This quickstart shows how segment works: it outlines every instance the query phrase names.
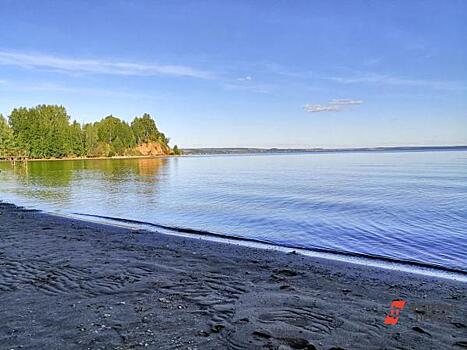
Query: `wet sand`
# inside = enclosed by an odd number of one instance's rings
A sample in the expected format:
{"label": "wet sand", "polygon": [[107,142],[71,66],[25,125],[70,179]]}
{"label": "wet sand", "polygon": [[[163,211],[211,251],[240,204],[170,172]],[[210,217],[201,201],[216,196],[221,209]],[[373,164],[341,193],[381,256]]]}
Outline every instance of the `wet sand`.
{"label": "wet sand", "polygon": [[[0,349],[309,349],[467,349],[467,283],[278,252],[102,225],[53,216],[0,203]],[[385,325],[384,320],[393,299],[402,299],[407,302],[396,325]]]}

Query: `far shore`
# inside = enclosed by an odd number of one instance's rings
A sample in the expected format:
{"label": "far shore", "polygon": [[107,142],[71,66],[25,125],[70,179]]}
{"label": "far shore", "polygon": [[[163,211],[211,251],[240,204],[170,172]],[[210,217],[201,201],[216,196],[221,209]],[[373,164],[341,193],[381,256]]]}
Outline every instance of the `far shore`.
{"label": "far shore", "polygon": [[[275,154],[283,154],[306,153],[312,154],[321,153],[347,153],[370,152],[391,152],[430,151],[463,151],[467,150],[467,145],[456,145],[452,146],[449,145],[445,146],[411,146],[356,148],[309,148],[303,149],[259,148],[233,148],[229,147],[223,148],[190,148],[182,149],[183,154],[168,154],[129,156],[97,157],[74,157],[52,158],[27,158],[27,162],[48,161],[79,160],[101,160],[124,159],[145,159],[169,157],[196,156],[223,155],[240,155]],[[10,162],[10,159],[0,158],[0,162]]]}
{"label": "far shore", "polygon": [[[467,284],[457,281],[365,266],[282,252],[111,226],[50,215],[37,211],[25,209],[0,201],[0,347],[7,349],[238,349],[320,349],[458,349],[466,347]],[[392,301],[400,299],[406,302],[396,325],[384,324]]]}

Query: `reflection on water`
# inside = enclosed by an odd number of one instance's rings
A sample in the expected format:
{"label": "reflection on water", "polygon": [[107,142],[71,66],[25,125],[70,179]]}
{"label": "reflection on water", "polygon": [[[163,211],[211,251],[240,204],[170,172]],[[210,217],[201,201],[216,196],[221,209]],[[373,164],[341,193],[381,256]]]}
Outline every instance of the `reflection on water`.
{"label": "reflection on water", "polygon": [[[137,159],[122,159],[49,161],[33,161],[25,163],[18,163],[14,166],[6,162],[0,163],[0,168],[4,173],[2,186],[13,188],[22,195],[33,199],[46,200],[53,200],[57,205],[61,202],[69,203],[73,195],[73,189],[90,184],[91,188],[100,183],[101,190],[116,193],[124,193],[130,183],[144,182],[155,184],[159,181],[158,175],[169,160],[165,158],[139,158]],[[144,193],[149,194],[157,191],[157,186],[145,186]],[[15,176],[7,178],[8,173]],[[106,206],[105,200],[101,205]]]}
{"label": "reflection on water", "polygon": [[0,163],[0,199],[45,210],[67,213],[76,212],[131,219],[169,226],[178,226],[217,233],[270,241],[276,244],[307,248],[320,248],[419,261],[467,270],[467,158],[467,151],[444,152],[405,152],[227,156],[137,159],[89,160],[31,162],[13,167],[8,163]]}

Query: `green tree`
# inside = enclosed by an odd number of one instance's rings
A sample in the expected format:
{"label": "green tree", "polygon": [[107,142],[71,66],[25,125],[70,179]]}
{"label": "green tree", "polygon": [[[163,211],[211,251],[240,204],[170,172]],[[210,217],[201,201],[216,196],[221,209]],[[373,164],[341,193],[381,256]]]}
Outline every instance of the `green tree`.
{"label": "green tree", "polygon": [[131,124],[131,127],[137,144],[139,145],[143,143],[156,142],[160,141],[160,133],[157,127],[155,122],[149,114],[145,113],[142,117],[135,117]]}
{"label": "green tree", "polygon": [[143,143],[159,143],[164,153],[170,153],[169,138],[159,131],[155,122],[148,113],[141,117],[137,117],[132,121],[131,125],[111,115],[95,123],[89,123],[82,126],[75,121],[70,125],[70,118],[63,106],[51,105],[39,105],[32,108],[15,108],[9,115],[9,124],[0,116],[0,155],[6,153],[7,146],[17,150],[22,155],[28,155],[34,158],[43,158],[71,156],[105,156],[142,154],[134,147]]}
{"label": "green tree", "polygon": [[170,142],[170,138],[166,137],[167,136],[163,133],[160,133],[159,136],[159,142],[163,144],[164,145],[168,146],[169,142]]}
{"label": "green tree", "polygon": [[13,133],[18,146],[24,149],[34,158],[63,157],[69,153],[69,118],[63,106],[49,105],[40,105],[31,109],[23,108],[17,108],[12,111],[10,117],[10,122]]}
{"label": "green tree", "polygon": [[134,147],[136,144],[134,135],[130,126],[125,122],[113,116],[108,116],[99,122],[95,124],[97,131],[98,137],[98,141],[110,145],[112,153],[123,156],[125,149]]}
{"label": "green tree", "polygon": [[0,114],[0,157],[4,157],[9,156],[11,151],[14,147],[14,140],[13,133],[5,118],[4,118],[2,114]]}
{"label": "green tree", "polygon": [[69,153],[75,156],[85,156],[86,154],[85,134],[80,125],[77,121],[74,121],[69,128],[69,134],[68,145]]}
{"label": "green tree", "polygon": [[84,143],[85,155],[92,157],[101,156],[103,156],[103,154],[99,154],[97,150],[99,143],[97,128],[93,123],[88,123],[84,125],[83,129],[84,139]]}
{"label": "green tree", "polygon": [[182,155],[183,153],[178,147],[177,145],[174,145],[173,149],[173,153],[176,155]]}

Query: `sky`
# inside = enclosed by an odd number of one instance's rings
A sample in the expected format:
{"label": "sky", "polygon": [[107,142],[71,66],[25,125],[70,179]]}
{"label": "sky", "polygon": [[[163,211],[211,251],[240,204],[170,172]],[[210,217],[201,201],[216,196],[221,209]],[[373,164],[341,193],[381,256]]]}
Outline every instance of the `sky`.
{"label": "sky", "polygon": [[14,107],[30,107],[40,104],[57,104],[65,106],[72,119],[83,123],[96,121],[110,114],[128,121],[149,112],[174,144],[184,147],[359,147],[416,145],[467,145],[467,0],[320,1],[239,0],[209,1],[119,1],[68,1],[0,0],[0,113],[7,117]]}

